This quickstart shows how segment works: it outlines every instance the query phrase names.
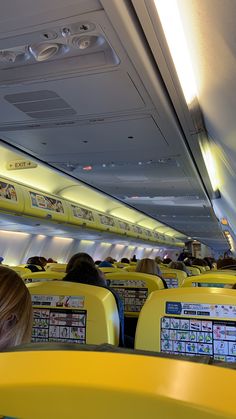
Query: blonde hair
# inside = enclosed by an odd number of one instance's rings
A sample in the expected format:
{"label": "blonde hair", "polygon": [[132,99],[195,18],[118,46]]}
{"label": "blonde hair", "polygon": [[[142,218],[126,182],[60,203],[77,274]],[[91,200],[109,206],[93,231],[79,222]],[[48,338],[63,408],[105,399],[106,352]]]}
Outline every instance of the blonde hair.
{"label": "blonde hair", "polygon": [[19,275],[11,269],[0,266],[0,350],[1,350],[24,343],[26,343],[30,341],[32,330],[32,306],[30,293]]}
{"label": "blonde hair", "polygon": [[137,264],[136,268],[136,272],[140,272],[154,275],[158,275],[160,274],[158,266],[154,259],[145,258],[143,259],[141,259]]}

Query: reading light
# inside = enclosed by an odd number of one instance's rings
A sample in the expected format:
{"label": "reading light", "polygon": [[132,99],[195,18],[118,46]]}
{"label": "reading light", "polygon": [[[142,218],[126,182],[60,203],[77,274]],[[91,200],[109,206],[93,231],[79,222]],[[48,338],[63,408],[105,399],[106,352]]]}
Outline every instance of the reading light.
{"label": "reading light", "polygon": [[80,50],[84,50],[95,46],[101,46],[105,41],[103,37],[102,36],[98,36],[90,35],[92,36],[87,35],[89,36],[74,36],[72,40],[72,42],[73,46],[79,48]]}
{"label": "reading light", "polygon": [[183,92],[185,98],[188,105],[192,103],[197,94],[197,89],[191,61],[185,36],[178,7],[176,0],[154,0],[155,4],[163,29],[166,39],[177,73]]}

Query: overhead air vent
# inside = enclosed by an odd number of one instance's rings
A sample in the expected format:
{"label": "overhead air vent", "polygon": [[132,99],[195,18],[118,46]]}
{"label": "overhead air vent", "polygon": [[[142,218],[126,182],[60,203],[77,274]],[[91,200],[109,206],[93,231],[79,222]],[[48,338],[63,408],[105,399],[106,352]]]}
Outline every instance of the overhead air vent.
{"label": "overhead air vent", "polygon": [[29,92],[7,95],[3,98],[7,101],[13,105],[19,110],[27,114],[30,118],[41,119],[56,117],[61,117],[68,116],[76,114],[76,111],[63,99],[56,93],[52,91],[48,90],[43,90],[39,91]]}

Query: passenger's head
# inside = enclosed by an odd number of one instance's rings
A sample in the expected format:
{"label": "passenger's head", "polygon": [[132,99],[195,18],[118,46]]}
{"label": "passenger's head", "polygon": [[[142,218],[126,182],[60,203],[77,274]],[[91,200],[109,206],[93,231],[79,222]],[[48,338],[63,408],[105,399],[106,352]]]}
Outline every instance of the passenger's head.
{"label": "passenger's head", "polygon": [[88,254],[86,253],[81,252],[74,254],[70,259],[67,265],[66,269],[66,273],[70,272],[79,262],[85,262],[90,263],[93,267],[94,265],[94,261],[92,257]]}
{"label": "passenger's head", "polygon": [[230,267],[235,266],[236,266],[236,261],[235,259],[231,257],[226,257],[228,258],[220,259],[217,261],[217,269],[223,269],[221,268],[227,269],[228,266],[230,270]]}
{"label": "passenger's head", "polygon": [[120,262],[123,263],[129,264],[130,262],[128,258],[124,257],[123,257]]}
{"label": "passenger's head", "polygon": [[180,261],[172,261],[168,266],[170,267],[168,268],[179,270],[181,270],[187,273],[188,273],[187,269],[184,263]]}
{"label": "passenger's head", "polygon": [[66,275],[64,278],[65,281],[80,283],[98,286],[106,286],[106,282],[101,272],[93,265],[89,262],[85,261],[78,261],[78,259],[76,263],[73,267]]}
{"label": "passenger's head", "polygon": [[199,258],[195,258],[194,260],[193,258],[192,265],[199,266],[203,266],[203,267],[207,266],[207,262],[204,260]]}
{"label": "passenger's head", "polygon": [[106,257],[105,261],[106,261],[112,264],[114,263],[114,259],[112,257],[108,256],[109,257]]}
{"label": "passenger's head", "polygon": [[132,262],[137,262],[137,259],[135,253],[131,259]]}
{"label": "passenger's head", "polygon": [[53,258],[48,258],[47,263],[56,263],[58,262],[52,259]]}
{"label": "passenger's head", "polygon": [[44,267],[47,263],[47,259],[41,256],[35,256],[28,258],[27,263],[27,264],[40,266],[40,267],[44,268]]}
{"label": "passenger's head", "polygon": [[0,351],[10,347],[29,342],[31,337],[32,329],[32,306],[30,294],[24,283],[17,273],[10,269],[5,267],[0,267]]}
{"label": "passenger's head", "polygon": [[155,260],[147,258],[145,258],[138,261],[136,268],[136,272],[140,272],[155,275],[160,275],[160,270],[158,266],[155,261]]}
{"label": "passenger's head", "polygon": [[163,264],[169,265],[168,264],[173,260],[170,258],[166,258],[164,259],[163,260]]}
{"label": "passenger's head", "polygon": [[96,260],[95,263],[96,267],[97,266],[103,261],[99,260]]}
{"label": "passenger's head", "polygon": [[100,267],[109,267],[114,268],[114,265],[113,267],[112,263],[109,262],[105,260],[106,261],[99,262],[101,263],[97,266]]}
{"label": "passenger's head", "polygon": [[155,261],[158,265],[162,263],[162,261],[161,257],[157,256],[156,258],[155,256]]}

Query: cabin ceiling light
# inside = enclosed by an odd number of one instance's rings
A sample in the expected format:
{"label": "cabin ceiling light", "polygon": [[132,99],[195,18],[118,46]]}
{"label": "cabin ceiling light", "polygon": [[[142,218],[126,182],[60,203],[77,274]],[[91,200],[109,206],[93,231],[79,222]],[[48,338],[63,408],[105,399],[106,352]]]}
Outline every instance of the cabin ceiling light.
{"label": "cabin ceiling light", "polygon": [[177,2],[176,0],[154,0],[155,4],[167,42],[175,67],[187,104],[190,105],[197,96],[197,89],[192,65],[185,35]]}
{"label": "cabin ceiling light", "polygon": [[45,61],[57,54],[60,48],[60,44],[54,43],[39,43],[41,44],[37,44],[30,46],[29,47],[29,51],[36,61],[40,62]]}

